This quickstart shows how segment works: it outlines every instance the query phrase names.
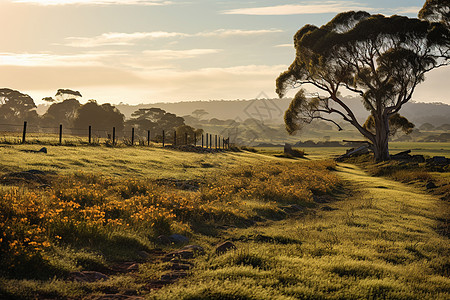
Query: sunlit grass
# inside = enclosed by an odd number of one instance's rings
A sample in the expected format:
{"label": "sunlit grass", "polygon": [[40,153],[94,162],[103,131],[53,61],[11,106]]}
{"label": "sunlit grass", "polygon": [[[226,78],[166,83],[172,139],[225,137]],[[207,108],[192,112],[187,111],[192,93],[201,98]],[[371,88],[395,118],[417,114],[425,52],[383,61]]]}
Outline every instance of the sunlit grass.
{"label": "sunlit grass", "polygon": [[[126,294],[131,290],[149,299],[410,299],[444,299],[449,297],[449,240],[439,229],[448,213],[448,204],[413,187],[379,177],[371,177],[350,163],[337,166],[331,161],[286,160],[253,153],[198,154],[145,148],[60,147],[49,147],[49,154],[38,156],[43,164],[59,162],[67,167],[63,170],[52,166],[43,169],[54,171],[48,187],[4,186],[0,187],[0,232],[4,233],[0,243],[1,259],[0,296],[31,298],[82,298],[90,294]],[[168,264],[139,259],[139,251],[155,249],[154,241],[158,234],[180,233],[188,236],[192,242],[205,248],[207,254],[197,257],[189,276],[155,291],[148,290],[148,282],[158,280]],[[141,261],[138,272],[112,275],[107,281],[80,283],[64,280],[69,272],[84,270],[102,270],[117,262]],[[34,155],[17,151],[26,145],[0,149],[5,158],[3,173],[14,170],[14,164]],[[169,182],[156,181],[162,178],[189,179],[199,184],[197,189],[182,190]],[[219,255],[215,253],[215,244],[231,239],[238,249]],[[292,216],[282,210],[291,203],[303,208]],[[313,199],[323,195],[330,203],[318,204]],[[22,170],[32,169],[29,161],[22,165]],[[264,221],[252,226],[255,220]],[[330,202],[329,195],[337,198]],[[106,159],[103,166],[96,165]]]}

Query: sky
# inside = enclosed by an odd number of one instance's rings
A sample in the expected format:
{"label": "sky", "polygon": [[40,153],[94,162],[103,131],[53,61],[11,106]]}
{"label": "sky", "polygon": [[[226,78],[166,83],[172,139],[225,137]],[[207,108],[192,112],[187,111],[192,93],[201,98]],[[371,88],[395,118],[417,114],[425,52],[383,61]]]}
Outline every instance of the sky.
{"label": "sky", "polygon": [[[95,99],[100,102],[139,104],[144,103],[213,100],[253,99],[262,94],[275,98],[275,78],[293,62],[295,54],[292,37],[304,24],[324,25],[339,12],[351,10],[361,10],[388,15],[399,14],[414,18],[425,1],[407,0],[303,1],[281,0],[257,0],[253,1],[233,0],[212,1],[204,0],[0,0],[0,10],[2,14],[0,57],[0,86],[15,89],[30,95],[38,105],[43,97],[54,96],[57,89],[62,88],[80,91],[84,101]],[[450,82],[450,66],[429,72],[426,81],[418,86],[413,101],[450,103],[446,88]]]}

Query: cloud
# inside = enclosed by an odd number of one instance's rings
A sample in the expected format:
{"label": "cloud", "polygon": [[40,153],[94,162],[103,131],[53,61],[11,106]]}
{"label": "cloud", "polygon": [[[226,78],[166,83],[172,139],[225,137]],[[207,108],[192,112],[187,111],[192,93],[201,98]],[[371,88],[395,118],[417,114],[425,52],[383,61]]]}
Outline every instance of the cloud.
{"label": "cloud", "polygon": [[410,7],[401,7],[393,9],[392,8],[392,13],[403,14],[412,14],[417,15],[420,10],[423,7],[412,6]]}
{"label": "cloud", "polygon": [[290,48],[294,48],[294,44],[292,43],[290,44],[282,44],[276,45],[273,47],[282,48],[286,48],[286,47]]}
{"label": "cloud", "polygon": [[124,55],[119,52],[112,52],[93,52],[70,55],[60,55],[48,53],[0,53],[0,66],[26,66],[30,67],[45,66],[90,66],[101,65],[100,61],[103,59]]}
{"label": "cloud", "polygon": [[192,36],[213,37],[221,37],[242,36],[263,35],[263,34],[278,33],[283,32],[283,30],[277,29],[272,29],[252,30],[230,29],[220,29],[215,31],[207,32],[203,32],[192,35]]}
{"label": "cloud", "polygon": [[17,3],[21,3],[39,5],[45,6],[58,5],[149,5],[154,6],[167,5],[172,3],[171,1],[155,0],[11,0],[11,2]]}
{"label": "cloud", "polygon": [[261,7],[245,8],[241,8],[224,11],[221,13],[226,14],[255,15],[287,15],[310,14],[337,13],[354,10],[354,11],[361,10],[368,11],[373,13],[400,14],[417,14],[421,7],[412,6],[410,7],[386,8],[379,8],[369,7],[361,3],[350,1],[326,1],[321,4],[303,4],[281,5]]}
{"label": "cloud", "polygon": [[285,15],[308,14],[337,13],[344,11],[355,10],[371,10],[373,9],[358,3],[347,1],[340,2],[334,1],[329,1],[322,4],[302,4],[282,5],[262,7],[248,8],[243,8],[228,10],[223,12],[223,14],[231,14],[254,15]]}
{"label": "cloud", "polygon": [[124,45],[133,45],[137,41],[146,39],[150,40],[155,39],[177,37],[181,37],[186,36],[186,34],[174,32],[155,31],[153,32],[145,32],[125,33],[121,33],[115,32],[105,33],[95,37],[69,37],[65,39],[69,42],[63,45],[67,46],[85,48],[105,46]]}
{"label": "cloud", "polygon": [[0,53],[0,66],[41,67],[111,67],[127,70],[137,71],[144,70],[159,70],[164,69],[169,70],[175,68],[172,64],[173,61],[193,58],[205,55],[215,54],[221,52],[221,49],[188,49],[184,50],[148,50],[141,52],[103,51],[92,51],[71,55],[67,54],[37,53]]}
{"label": "cloud", "polygon": [[197,57],[202,55],[219,53],[222,50],[218,49],[190,49],[186,50],[151,50],[143,51],[143,54],[148,57],[150,57],[154,60],[166,60],[183,59]]}
{"label": "cloud", "polygon": [[68,42],[62,45],[73,47],[88,48],[106,46],[121,46],[134,45],[137,41],[181,37],[224,37],[222,38],[237,36],[245,37],[246,36],[260,35],[283,32],[283,30],[277,29],[246,30],[236,29],[217,29],[219,30],[201,32],[192,34],[187,33],[158,31],[148,32],[121,33],[117,32],[104,33],[98,36],[92,37],[68,37],[64,39]]}

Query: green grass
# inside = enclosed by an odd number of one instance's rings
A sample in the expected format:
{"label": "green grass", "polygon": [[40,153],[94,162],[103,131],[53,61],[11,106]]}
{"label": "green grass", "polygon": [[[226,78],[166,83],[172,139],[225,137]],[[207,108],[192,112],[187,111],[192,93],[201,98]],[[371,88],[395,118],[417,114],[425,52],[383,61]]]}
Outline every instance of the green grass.
{"label": "green grass", "polygon": [[[450,245],[443,222],[449,214],[448,203],[409,185],[379,177],[371,177],[353,164],[334,166],[332,162],[317,162],[312,159],[330,156],[330,152],[321,153],[319,148],[306,159],[285,159],[273,157],[271,152],[254,153],[248,152],[209,154],[198,154],[144,147],[124,148],[48,146],[48,154],[24,153],[19,150],[38,148],[35,144],[0,147],[2,158],[1,173],[23,170],[40,169],[57,172],[50,188],[38,189],[27,185],[20,187],[1,186],[1,212],[9,211],[9,216],[18,217],[16,231],[27,236],[27,230],[36,230],[23,217],[33,219],[38,208],[45,208],[56,213],[51,220],[79,221],[88,227],[52,226],[40,236],[48,239],[50,246],[33,258],[8,267],[15,275],[3,268],[0,278],[0,298],[78,299],[91,295],[118,294],[136,294],[148,299],[446,299],[450,297],[449,259]],[[149,284],[167,273],[167,263],[139,258],[138,251],[149,251],[158,246],[153,243],[154,237],[164,231],[187,234],[193,243],[205,248],[206,253],[195,258],[193,270],[188,271],[188,276],[160,289],[150,291]],[[66,280],[67,272],[85,270],[102,270],[122,261],[139,261],[139,270],[129,273],[112,274],[108,280],[91,283],[78,283]],[[174,208],[172,215],[155,230],[148,217],[132,223],[134,217],[157,205],[162,213]],[[199,180],[202,184],[200,191],[180,191],[169,185],[160,185],[154,181],[163,178]],[[232,240],[238,249],[221,255],[215,254],[215,245],[226,240]],[[66,206],[70,202],[78,203],[90,214],[91,224],[82,218],[84,213]],[[288,215],[283,209],[289,204],[298,204],[302,210]],[[101,211],[105,211],[114,222],[101,222]],[[14,190],[15,206],[8,206],[12,198],[4,196]],[[311,201],[318,196],[329,202],[321,204]],[[43,228],[50,218],[45,221],[34,220]],[[130,223],[129,227],[118,225],[117,220]],[[0,219],[0,227],[13,219]],[[173,246],[163,246],[166,251],[173,250]]]}
{"label": "green grass", "polygon": [[[256,228],[228,230],[221,238],[235,240],[238,250],[221,255],[211,255],[202,258],[191,276],[152,294],[151,299],[366,299],[445,299],[449,297],[450,283],[448,268],[450,261],[448,239],[437,232],[438,218],[448,214],[448,205],[413,188],[381,178],[372,178],[353,165],[341,164],[338,168],[339,174],[356,192],[353,196],[343,195],[339,201],[327,205],[338,209],[333,211],[319,211],[281,221],[270,222]],[[272,237],[280,235],[293,242],[289,244],[277,243],[275,238],[269,242],[242,240],[241,236],[251,236],[257,234]]]}
{"label": "green grass", "polygon": [[[450,157],[450,143],[411,142],[390,142],[389,145],[391,154],[395,154],[402,151],[412,150],[411,155],[419,154],[432,157],[433,156],[443,156]],[[322,159],[333,158],[346,153],[346,147],[300,147],[295,149],[303,151],[307,154],[306,158],[311,159]],[[270,156],[282,154],[284,149],[281,147],[255,147],[258,153]]]}
{"label": "green grass", "polygon": [[136,146],[132,148],[128,147],[110,148],[102,146],[98,147],[79,146],[75,147],[61,146],[46,146],[48,153],[27,153],[20,150],[38,150],[42,147],[38,145],[5,145],[0,147],[0,155],[2,159],[0,171],[5,172],[24,170],[37,169],[69,174],[80,170],[118,177],[149,178],[167,178],[188,179],[206,176],[220,169],[226,169],[238,165],[246,166],[263,161],[269,162],[277,159],[266,156],[252,153],[247,151],[239,152],[228,152],[217,154],[201,154],[166,150],[154,147]]}

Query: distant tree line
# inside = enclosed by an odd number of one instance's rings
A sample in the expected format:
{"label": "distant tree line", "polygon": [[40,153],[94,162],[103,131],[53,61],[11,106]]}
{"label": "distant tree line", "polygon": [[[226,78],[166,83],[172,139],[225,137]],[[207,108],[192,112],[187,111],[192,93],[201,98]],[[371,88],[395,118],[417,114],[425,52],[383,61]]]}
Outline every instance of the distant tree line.
{"label": "distant tree line", "polygon": [[8,124],[19,125],[26,121],[33,126],[37,126],[42,133],[61,126],[75,134],[92,126],[92,130],[111,130],[114,126],[117,133],[129,131],[134,127],[136,136],[147,136],[149,129],[152,133],[152,137],[161,138],[163,129],[166,133],[167,138],[171,138],[175,131],[180,138],[184,138],[187,134],[191,139],[195,135],[201,136],[202,131],[194,128],[185,124],[185,120],[181,117],[158,108],[140,109],[134,112],[131,119],[125,121],[125,116],[115,107],[109,103],[99,104],[94,100],[89,100],[86,104],[81,104],[79,100],[82,96],[80,92],[67,89],[59,89],[56,93],[54,97],[46,97],[41,100],[51,103],[47,111],[41,116],[36,111],[37,106],[34,101],[30,96],[19,91],[3,87],[0,91],[0,124]]}

